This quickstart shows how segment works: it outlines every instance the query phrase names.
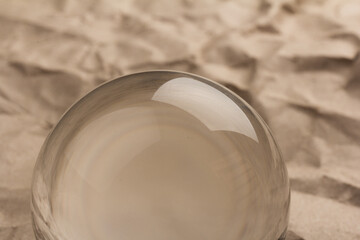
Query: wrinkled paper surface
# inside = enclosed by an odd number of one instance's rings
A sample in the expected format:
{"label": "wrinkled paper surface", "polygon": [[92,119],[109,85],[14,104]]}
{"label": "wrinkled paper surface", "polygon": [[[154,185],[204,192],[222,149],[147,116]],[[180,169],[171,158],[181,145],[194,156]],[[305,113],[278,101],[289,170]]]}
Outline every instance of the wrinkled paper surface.
{"label": "wrinkled paper surface", "polygon": [[130,1],[54,0],[48,1],[0,0],[0,239],[12,240],[19,239],[30,240],[34,239],[31,227],[29,204],[29,190],[33,166],[42,143],[50,130],[69,106],[88,91],[103,82],[125,74],[143,70],[164,69],[188,71],[218,81],[235,91],[252,105],[268,123],[278,141],[287,164],[292,186],[292,201],[288,239],[325,240],[360,239],[360,60],[358,56],[360,41],[360,0],[298,1],[294,0],[270,1],[241,0],[237,1],[203,0],[196,1],[182,0],[138,0]]}

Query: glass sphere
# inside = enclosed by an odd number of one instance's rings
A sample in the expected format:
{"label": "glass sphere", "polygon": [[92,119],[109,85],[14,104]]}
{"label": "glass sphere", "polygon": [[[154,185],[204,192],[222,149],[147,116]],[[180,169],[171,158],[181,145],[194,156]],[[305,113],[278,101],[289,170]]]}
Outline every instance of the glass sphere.
{"label": "glass sphere", "polygon": [[283,239],[287,228],[290,195],[287,171],[278,148],[266,124],[252,108],[236,94],[219,84],[192,74],[169,71],[152,71],[128,75],[103,84],[78,101],[66,112],[47,138],[41,150],[34,172],[32,191],[32,213],[35,235],[38,240],[227,240],[268,240]]}

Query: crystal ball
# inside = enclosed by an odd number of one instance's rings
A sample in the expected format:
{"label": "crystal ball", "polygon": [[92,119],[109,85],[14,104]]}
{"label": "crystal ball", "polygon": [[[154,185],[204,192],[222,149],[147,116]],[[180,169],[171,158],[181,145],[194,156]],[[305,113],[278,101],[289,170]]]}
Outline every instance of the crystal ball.
{"label": "crystal ball", "polygon": [[218,83],[193,74],[171,71],[150,71],[124,76],[99,86],[77,102],[65,113],[46,139],[40,152],[33,175],[31,207],[35,235],[38,240],[266,240],[283,239],[287,228],[290,197],[290,190],[286,167],[276,143],[264,121],[248,104],[233,92]]}

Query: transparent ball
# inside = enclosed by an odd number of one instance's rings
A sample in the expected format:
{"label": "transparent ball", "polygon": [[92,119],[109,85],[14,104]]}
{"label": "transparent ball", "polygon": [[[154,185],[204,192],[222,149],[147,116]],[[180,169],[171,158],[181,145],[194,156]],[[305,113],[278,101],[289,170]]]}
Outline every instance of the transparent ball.
{"label": "transparent ball", "polygon": [[276,144],[266,124],[248,104],[233,92],[214,82],[192,74],[168,71],[153,71],[128,75],[103,84],[85,96],[69,109],[46,139],[39,156],[34,172],[32,191],[32,212],[35,235],[38,240],[175,240],[269,240],[282,239],[287,228],[290,191],[286,168]]}

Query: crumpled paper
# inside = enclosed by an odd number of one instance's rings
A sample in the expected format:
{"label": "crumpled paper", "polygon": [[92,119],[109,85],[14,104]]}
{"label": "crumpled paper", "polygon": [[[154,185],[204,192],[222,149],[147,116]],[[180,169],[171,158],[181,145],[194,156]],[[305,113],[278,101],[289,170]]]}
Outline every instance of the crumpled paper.
{"label": "crumpled paper", "polygon": [[29,192],[32,170],[43,140],[62,114],[74,101],[99,84],[124,74],[151,69],[166,69],[187,71],[204,76],[222,83],[239,94],[255,108],[270,126],[281,148],[288,167],[292,188],[292,199],[288,239],[322,240],[360,239],[360,60],[359,56],[360,36],[360,4],[358,0],[299,1],[293,0],[263,1],[245,0],[231,1],[209,0],[190,1],[186,0],[136,0],[132,1],[52,0],[15,1],[0,0],[0,239],[34,239],[31,227],[29,204]]}

